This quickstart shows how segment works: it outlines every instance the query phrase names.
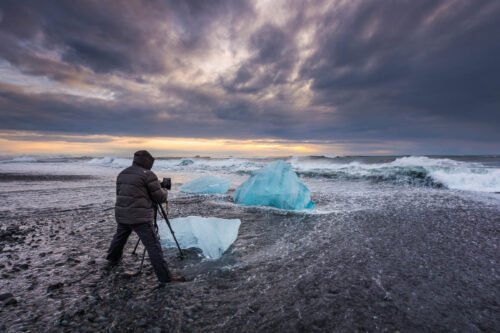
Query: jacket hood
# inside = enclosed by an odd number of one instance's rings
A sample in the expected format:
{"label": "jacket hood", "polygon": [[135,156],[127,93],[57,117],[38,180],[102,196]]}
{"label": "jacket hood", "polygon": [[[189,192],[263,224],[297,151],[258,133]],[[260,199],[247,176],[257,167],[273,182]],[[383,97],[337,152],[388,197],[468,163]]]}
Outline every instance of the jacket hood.
{"label": "jacket hood", "polygon": [[133,164],[142,167],[146,169],[151,170],[152,167],[155,159],[153,157],[148,151],[144,150],[141,150],[134,153],[134,155]]}

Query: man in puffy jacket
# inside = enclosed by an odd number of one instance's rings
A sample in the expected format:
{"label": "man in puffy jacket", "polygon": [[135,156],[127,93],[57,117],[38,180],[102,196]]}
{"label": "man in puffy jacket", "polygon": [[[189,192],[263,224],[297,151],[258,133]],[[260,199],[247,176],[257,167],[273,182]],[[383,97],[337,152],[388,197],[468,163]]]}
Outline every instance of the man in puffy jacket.
{"label": "man in puffy jacket", "polygon": [[160,243],[152,224],[155,212],[154,208],[156,204],[161,204],[167,201],[167,191],[161,187],[157,177],[151,170],[154,162],[153,156],[147,151],[143,150],[135,152],[132,166],[121,171],[117,178],[116,185],[116,193],[115,216],[117,224],[117,229],[108,251],[107,259],[111,265],[117,264],[122,256],[123,249],[128,238],[133,230],[139,237],[146,249],[157,277],[160,283],[160,287],[165,285],[165,283],[182,281],[182,278],[172,276],[164,259]]}

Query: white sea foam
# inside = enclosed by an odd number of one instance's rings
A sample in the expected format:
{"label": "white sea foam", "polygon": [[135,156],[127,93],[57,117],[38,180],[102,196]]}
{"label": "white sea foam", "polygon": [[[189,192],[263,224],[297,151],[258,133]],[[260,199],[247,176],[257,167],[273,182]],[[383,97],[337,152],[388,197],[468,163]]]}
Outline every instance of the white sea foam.
{"label": "white sea foam", "polygon": [[446,185],[448,188],[471,191],[490,192],[500,192],[500,169],[467,169],[463,170],[457,169],[459,170],[436,170],[430,172],[430,176],[440,182]]}
{"label": "white sea foam", "polygon": [[38,161],[38,158],[31,156],[20,156],[18,157],[14,157],[14,158],[1,161],[0,163],[34,163]]}
{"label": "white sea foam", "polygon": [[[267,163],[265,162],[258,162],[250,160],[233,158],[223,159],[199,158],[192,158],[188,159],[184,158],[172,159],[156,159],[153,166],[153,170],[195,171],[215,171],[238,172],[249,172],[258,169]],[[86,163],[90,165],[112,167],[119,168],[123,168],[132,165],[132,159],[112,157],[103,157],[101,158],[94,158]]]}
{"label": "white sea foam", "polygon": [[226,159],[192,159],[193,163],[186,166],[181,166],[185,169],[206,170],[216,170],[214,171],[223,170],[233,172],[250,171],[255,170],[263,166],[266,162],[263,163],[246,159],[232,158]]}
{"label": "white sea foam", "polygon": [[401,157],[392,162],[388,163],[393,166],[399,166],[403,167],[408,166],[433,167],[453,167],[462,166],[466,164],[466,163],[445,158],[431,158],[424,156],[409,156],[405,157]]}
{"label": "white sea foam", "polygon": [[416,183],[429,184],[429,179],[448,188],[471,191],[494,192],[500,192],[500,168],[487,168],[480,163],[458,161],[446,158],[431,158],[424,156],[409,156],[398,158],[391,162],[385,163],[363,163],[355,161],[346,163],[332,162],[325,159],[314,160],[310,159],[303,160],[294,158],[289,161],[296,170],[311,176],[339,176],[359,178],[379,178],[383,180],[400,181],[412,184]]}
{"label": "white sea foam", "polygon": [[[376,163],[377,158],[348,158],[304,157],[293,157],[285,160],[292,165],[294,170],[304,177],[310,177],[351,180],[356,179],[365,179],[374,181],[423,186],[437,186],[442,185],[448,188],[471,191],[500,192],[500,167],[496,159],[493,165],[486,165],[476,161],[460,161],[449,158],[437,158],[422,156],[408,156]],[[186,174],[233,174],[250,173],[270,163],[275,159],[215,158],[200,158],[183,158],[157,159],[153,167],[153,171],[166,172],[182,172]],[[3,166],[4,171],[22,168],[31,170],[29,165],[38,165],[37,161],[44,164],[44,169],[52,168],[59,171],[68,170],[78,165],[86,172],[95,173],[91,170],[97,167],[105,167],[115,169],[124,168],[132,164],[132,158],[108,157],[93,158],[88,160],[71,159],[62,164],[58,164],[62,158],[56,160],[31,156],[21,156],[17,157],[9,157],[0,162]]]}
{"label": "white sea foam", "polygon": [[455,189],[472,191],[491,192],[500,192],[500,169],[496,168],[486,168],[479,163],[473,162],[465,162],[448,159],[435,159],[421,156],[417,157],[412,156],[396,159],[392,164],[398,166],[408,166],[406,167],[416,166],[423,167],[431,178],[451,189]]}
{"label": "white sea foam", "polygon": [[131,165],[132,163],[132,159],[121,158],[111,157],[104,157],[100,158],[94,158],[87,162],[87,164],[91,165],[100,166],[107,166],[112,167],[123,168]]}
{"label": "white sea foam", "polygon": [[303,171],[326,170],[337,170],[346,166],[345,164],[332,163],[331,159],[312,159],[296,157],[289,158],[286,162],[290,163],[295,170]]}

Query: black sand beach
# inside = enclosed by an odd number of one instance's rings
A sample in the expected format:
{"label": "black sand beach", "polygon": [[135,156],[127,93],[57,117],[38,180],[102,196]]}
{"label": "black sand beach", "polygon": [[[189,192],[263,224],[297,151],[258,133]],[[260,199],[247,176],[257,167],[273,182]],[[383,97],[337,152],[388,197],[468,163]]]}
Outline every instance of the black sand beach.
{"label": "black sand beach", "polygon": [[[493,332],[500,332],[500,1],[449,0],[382,1],[156,0],[84,1],[0,0],[0,333],[37,332],[255,333],[334,332]],[[174,241],[163,219],[156,230],[148,224],[167,195],[161,188],[168,188],[169,217],[178,238]],[[122,254],[123,239],[132,229],[139,233],[153,260],[144,256],[136,234],[131,235]]]}
{"label": "black sand beach", "polygon": [[[238,218],[242,221],[237,240],[222,258],[215,261],[203,260],[192,250],[185,261],[179,261],[173,248],[165,251],[172,270],[185,274],[189,281],[154,291],[156,279],[147,261],[143,275],[131,277],[129,273],[138,269],[140,258],[131,254],[136,237],[128,241],[122,265],[110,270],[105,269],[104,255],[115,228],[112,182],[104,182],[99,190],[82,179],[56,179],[62,190],[78,187],[78,196],[96,197],[95,202],[57,208],[28,208],[3,209],[0,213],[1,287],[0,330],[7,332],[36,331],[125,332],[344,331],[444,331],[491,332],[500,329],[499,250],[500,210],[496,200],[474,200],[448,190],[367,183],[361,183],[367,196],[334,192],[332,200],[343,201],[359,208],[348,211],[324,214],[289,213],[282,211],[233,205],[228,197],[193,197],[172,199],[170,217],[193,215]],[[11,191],[1,199],[16,197],[22,202],[23,193]],[[34,179],[19,176],[27,187]],[[376,191],[384,197],[373,198],[370,191]],[[319,203],[323,198],[313,194],[313,199]]]}

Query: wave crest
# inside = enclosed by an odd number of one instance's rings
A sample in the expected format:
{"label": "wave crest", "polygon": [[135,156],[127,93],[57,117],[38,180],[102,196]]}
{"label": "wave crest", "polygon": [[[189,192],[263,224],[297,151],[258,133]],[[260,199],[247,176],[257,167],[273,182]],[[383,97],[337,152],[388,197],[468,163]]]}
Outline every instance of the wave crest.
{"label": "wave crest", "polygon": [[298,172],[307,177],[322,177],[335,179],[356,180],[368,180],[376,182],[389,182],[399,184],[434,187],[438,188],[443,187],[462,190],[489,192],[500,192],[500,168],[488,168],[478,162],[465,162],[444,158],[431,158],[423,156],[399,157],[392,162],[371,164],[358,162],[342,163],[327,163],[315,164],[307,163],[303,166],[299,163],[295,165]]}
{"label": "wave crest", "polygon": [[[449,158],[435,158],[423,156],[411,156],[395,158],[385,157],[375,158],[335,158],[319,156],[320,157],[291,157],[285,160],[292,165],[293,169],[303,177],[336,179],[343,180],[366,180],[376,182],[388,182],[397,184],[438,188],[442,187],[461,190],[491,192],[500,192],[500,167],[489,167],[478,162],[469,162],[459,161]],[[173,158],[171,159],[156,159],[153,170],[170,170],[195,171],[221,173],[249,174],[276,159],[211,158]],[[91,159],[88,164],[93,165],[123,168],[131,165],[132,160],[124,158],[104,157]]]}
{"label": "wave crest", "polygon": [[38,158],[31,156],[21,156],[17,157],[14,157],[14,158],[1,161],[0,162],[1,163],[34,163],[38,162]]}
{"label": "wave crest", "polygon": [[101,158],[94,158],[87,162],[87,164],[97,166],[101,166],[118,167],[122,168],[130,166],[132,163],[132,159],[119,158],[111,157],[103,157]]}

